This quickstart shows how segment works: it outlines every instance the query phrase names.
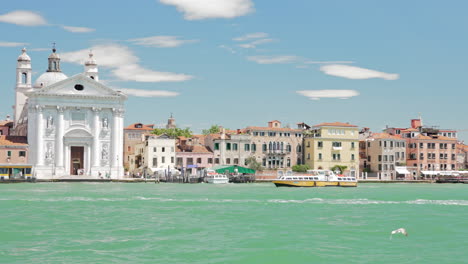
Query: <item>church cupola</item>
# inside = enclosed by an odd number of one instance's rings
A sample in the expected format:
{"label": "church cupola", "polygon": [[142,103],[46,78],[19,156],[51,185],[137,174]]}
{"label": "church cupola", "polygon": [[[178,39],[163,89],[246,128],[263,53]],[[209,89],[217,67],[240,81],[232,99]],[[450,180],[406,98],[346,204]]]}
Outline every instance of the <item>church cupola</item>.
{"label": "church cupola", "polygon": [[47,72],[61,72],[60,65],[60,58],[58,54],[56,52],[55,43],[54,46],[52,50],[52,54],[49,55],[48,60],[48,68]]}
{"label": "church cupola", "polygon": [[94,80],[99,81],[98,70],[97,64],[94,58],[93,59],[93,55],[92,51],[90,51],[88,60],[86,61],[85,62],[85,75]]}

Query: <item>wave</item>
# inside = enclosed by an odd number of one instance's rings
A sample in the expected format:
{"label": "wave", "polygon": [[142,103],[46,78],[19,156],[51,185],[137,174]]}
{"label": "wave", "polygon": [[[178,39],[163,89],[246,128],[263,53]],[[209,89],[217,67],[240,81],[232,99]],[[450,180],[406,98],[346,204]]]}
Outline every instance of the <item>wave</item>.
{"label": "wave", "polygon": [[104,197],[95,198],[91,197],[74,197],[52,198],[0,198],[0,201],[16,201],[39,202],[114,202],[137,201],[175,202],[192,203],[267,203],[290,204],[320,204],[343,205],[368,205],[391,204],[427,205],[440,205],[463,206],[468,206],[468,200],[432,200],[420,199],[405,201],[395,201],[371,200],[363,198],[359,199],[334,199],[314,198],[301,200],[287,199],[269,199],[265,200],[253,199],[213,199],[209,198],[189,199],[175,198],[153,197],[136,196],[127,198],[117,197],[108,198]]}

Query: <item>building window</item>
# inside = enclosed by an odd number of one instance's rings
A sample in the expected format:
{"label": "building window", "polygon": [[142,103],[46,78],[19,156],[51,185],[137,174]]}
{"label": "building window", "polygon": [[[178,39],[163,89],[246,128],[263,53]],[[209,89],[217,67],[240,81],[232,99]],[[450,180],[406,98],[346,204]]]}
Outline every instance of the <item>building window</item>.
{"label": "building window", "polygon": [[212,164],[213,163],[213,159],[212,158],[208,158],[208,164]]}
{"label": "building window", "polygon": [[382,161],[382,155],[378,155],[378,161]]}
{"label": "building window", "polygon": [[226,143],[226,150],[231,150],[231,143]]}
{"label": "building window", "polygon": [[323,146],[323,142],[321,141],[316,142],[319,144],[317,144],[318,148],[322,148]]}
{"label": "building window", "polygon": [[355,161],[353,160],[355,160],[355,155],[353,154],[351,154],[351,160]]}
{"label": "building window", "polygon": [[215,158],[215,164],[219,164],[219,158]]}
{"label": "building window", "polygon": [[132,151],[131,150],[131,146],[128,146],[128,152]]}
{"label": "building window", "polygon": [[267,150],[267,144],[264,143],[262,146],[262,149],[265,153]]}
{"label": "building window", "polygon": [[193,158],[187,158],[187,165],[193,165]]}
{"label": "building window", "polygon": [[378,170],[381,171],[382,171],[382,164],[378,164]]}
{"label": "building window", "polygon": [[300,153],[302,150],[301,145],[298,145],[297,148],[296,148],[298,153]]}
{"label": "building window", "polygon": [[214,150],[219,150],[219,143],[214,143]]}
{"label": "building window", "polygon": [[153,152],[157,152],[157,147],[154,147],[153,150]]}
{"label": "building window", "polygon": [[163,157],[165,156],[161,157],[161,162],[164,163],[165,163],[165,157]]}
{"label": "building window", "polygon": [[367,158],[368,162],[371,162],[371,157],[370,154]]}
{"label": "building window", "polygon": [[254,153],[256,150],[256,144],[252,144],[251,147],[251,149]]}
{"label": "building window", "polygon": [[7,156],[10,157],[12,156],[12,152],[11,151],[7,151]]}
{"label": "building window", "polygon": [[234,159],[234,164],[237,165],[239,164],[239,159],[237,158]]}
{"label": "building window", "polygon": [[226,160],[226,164],[230,164],[230,158],[227,158]]}
{"label": "building window", "polygon": [[420,158],[418,159],[423,160],[424,160],[424,153],[420,153]]}
{"label": "building window", "polygon": [[200,164],[202,163],[202,158],[197,158],[197,163]]}
{"label": "building window", "polygon": [[355,147],[355,142],[351,142],[351,148],[354,149]]}
{"label": "building window", "polygon": [[322,153],[318,153],[318,159],[321,160],[322,160]]}
{"label": "building window", "polygon": [[342,146],[341,142],[332,142],[332,146],[335,147],[341,147]]}
{"label": "building window", "polygon": [[25,157],[26,155],[26,151],[19,151],[19,157]]}
{"label": "building window", "polygon": [[165,152],[165,147],[162,147],[162,152]]}
{"label": "building window", "polygon": [[307,159],[310,160],[310,153],[307,154]]}
{"label": "building window", "polygon": [[332,154],[332,158],[334,161],[338,161],[342,158],[340,158],[340,154],[338,153],[334,153]]}
{"label": "building window", "polygon": [[174,163],[174,157],[171,157],[171,163]]}
{"label": "building window", "polygon": [[310,141],[307,141],[307,146],[309,149],[310,145]]}
{"label": "building window", "polygon": [[238,149],[238,144],[237,143],[233,143],[232,146],[234,151],[237,151]]}
{"label": "building window", "polygon": [[244,147],[244,151],[250,151],[250,144],[245,144]]}

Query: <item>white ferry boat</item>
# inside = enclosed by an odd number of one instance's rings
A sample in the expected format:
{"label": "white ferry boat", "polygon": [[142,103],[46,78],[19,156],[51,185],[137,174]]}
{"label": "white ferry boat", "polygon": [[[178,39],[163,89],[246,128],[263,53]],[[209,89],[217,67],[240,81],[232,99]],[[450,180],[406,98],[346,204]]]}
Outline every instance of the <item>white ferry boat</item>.
{"label": "white ferry boat", "polygon": [[293,174],[289,171],[283,176],[281,176],[277,179],[272,182],[278,187],[357,187],[357,179],[351,176],[337,175],[330,170],[308,170],[307,173],[301,174]]}
{"label": "white ferry boat", "polygon": [[205,182],[207,183],[218,184],[224,184],[229,183],[229,179],[226,175],[217,173],[216,171],[212,170],[207,170],[205,178]]}

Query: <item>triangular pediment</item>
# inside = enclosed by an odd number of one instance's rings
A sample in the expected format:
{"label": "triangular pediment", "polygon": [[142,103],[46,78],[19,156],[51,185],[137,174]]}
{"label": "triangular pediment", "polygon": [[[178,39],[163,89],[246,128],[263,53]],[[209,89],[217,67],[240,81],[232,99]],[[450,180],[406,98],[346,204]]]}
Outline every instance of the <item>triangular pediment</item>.
{"label": "triangular pediment", "polygon": [[77,97],[87,97],[91,98],[102,97],[112,97],[117,98],[126,99],[126,95],[120,92],[106,86],[101,83],[94,80],[88,77],[83,74],[78,74],[71,77],[53,84],[44,88],[27,93],[28,96],[54,96]]}

